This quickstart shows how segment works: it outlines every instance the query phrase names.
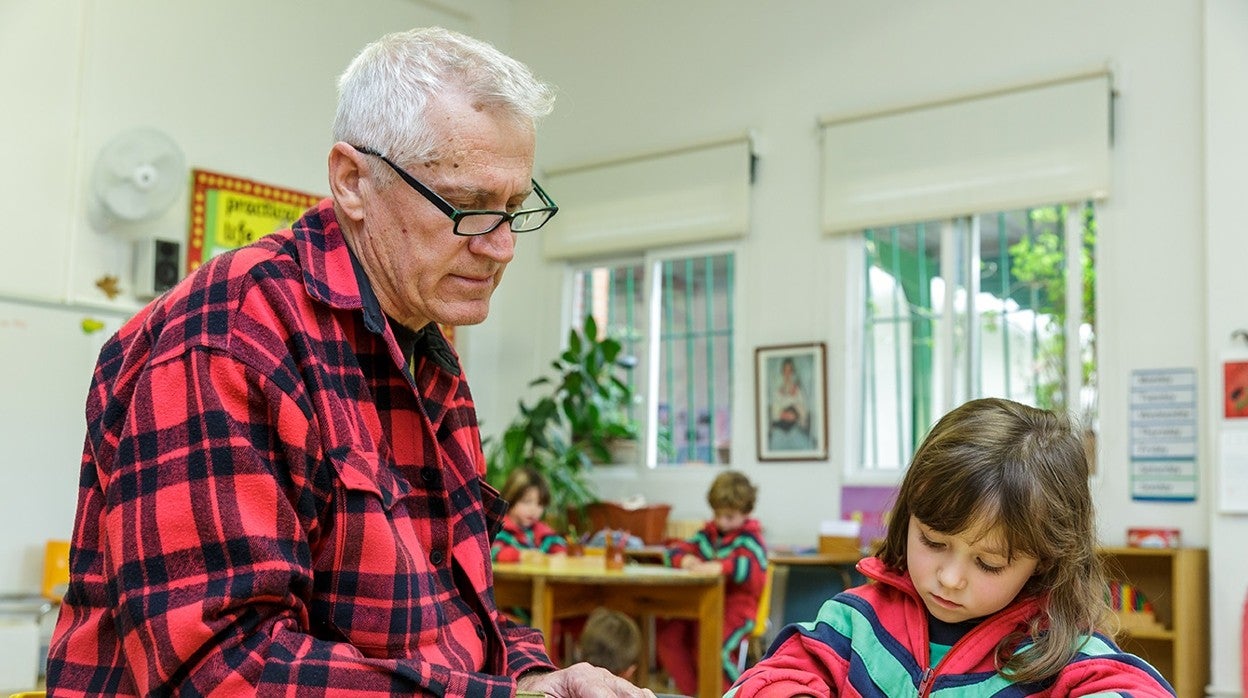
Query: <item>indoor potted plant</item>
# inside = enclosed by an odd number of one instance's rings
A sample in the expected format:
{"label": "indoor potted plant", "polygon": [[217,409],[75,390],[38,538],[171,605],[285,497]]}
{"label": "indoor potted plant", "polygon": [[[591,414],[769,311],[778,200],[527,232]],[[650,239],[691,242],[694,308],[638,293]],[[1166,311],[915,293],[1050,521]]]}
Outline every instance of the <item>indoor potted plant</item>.
{"label": "indoor potted plant", "polygon": [[487,479],[498,487],[514,468],[525,465],[533,467],[544,475],[550,486],[552,499],[548,511],[559,519],[570,509],[579,511],[596,499],[586,475],[594,463],[612,462],[611,452],[616,441],[638,439],[638,424],[628,413],[634,393],[621,374],[635,365],[635,359],[621,354],[622,345],[615,338],[599,336],[597,321],[587,314],[581,326],[570,331],[566,348],[550,363],[556,375],[539,377],[530,383],[530,387],[546,386],[548,390],[532,403],[518,402],[519,413],[505,429],[500,439],[487,450]]}

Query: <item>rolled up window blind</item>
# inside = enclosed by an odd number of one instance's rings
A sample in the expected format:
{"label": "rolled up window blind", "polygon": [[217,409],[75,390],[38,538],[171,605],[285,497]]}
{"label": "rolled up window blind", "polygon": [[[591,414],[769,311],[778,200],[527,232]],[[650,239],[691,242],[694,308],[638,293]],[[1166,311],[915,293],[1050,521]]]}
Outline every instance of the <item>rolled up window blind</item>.
{"label": "rolled up window blind", "polygon": [[546,258],[565,259],[642,251],[665,246],[742,237],[748,230],[750,203],[751,140],[747,134],[738,137],[666,151],[637,155],[594,163],[545,169],[544,187],[561,208],[557,216],[540,233]]}
{"label": "rolled up window blind", "polygon": [[1111,76],[1102,70],[1023,86],[869,113],[826,117],[820,120],[822,140],[822,228],[831,235],[879,226],[934,220],[988,211],[1006,210],[1047,203],[1106,198],[1109,194],[1111,129]]}

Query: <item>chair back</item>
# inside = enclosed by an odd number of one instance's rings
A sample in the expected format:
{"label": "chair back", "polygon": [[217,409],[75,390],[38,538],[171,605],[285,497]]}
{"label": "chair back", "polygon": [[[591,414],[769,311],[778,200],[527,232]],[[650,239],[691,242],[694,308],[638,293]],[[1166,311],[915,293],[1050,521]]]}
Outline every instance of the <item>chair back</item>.
{"label": "chair back", "polygon": [[775,566],[770,563],[765,571],[764,585],[759,599],[754,628],[750,635],[754,638],[760,638],[767,632],[770,614],[770,608]]}
{"label": "chair back", "polygon": [[46,540],[41,589],[41,593],[44,598],[55,603],[59,603],[64,595],[69,581],[69,564],[70,540]]}
{"label": "chair back", "polygon": [[749,635],[741,639],[737,657],[737,668],[739,672],[743,672],[750,661],[751,645],[757,645],[754,649],[755,659],[766,649],[760,645],[768,629],[775,565],[769,564],[765,571],[764,585],[760,595],[753,628]]}

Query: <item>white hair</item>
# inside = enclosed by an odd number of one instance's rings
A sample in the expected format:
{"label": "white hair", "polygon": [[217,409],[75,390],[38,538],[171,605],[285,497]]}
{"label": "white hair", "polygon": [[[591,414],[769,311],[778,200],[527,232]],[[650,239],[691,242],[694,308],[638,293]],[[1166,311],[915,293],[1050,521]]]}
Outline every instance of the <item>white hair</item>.
{"label": "white hair", "polygon": [[425,118],[432,99],[451,90],[461,92],[474,105],[531,127],[553,109],[554,89],[536,79],[527,67],[482,41],[439,27],[430,27],[389,34],[366,46],[353,60],[338,80],[339,99],[333,130],[335,140],[378,150],[398,163],[438,158],[443,135]]}

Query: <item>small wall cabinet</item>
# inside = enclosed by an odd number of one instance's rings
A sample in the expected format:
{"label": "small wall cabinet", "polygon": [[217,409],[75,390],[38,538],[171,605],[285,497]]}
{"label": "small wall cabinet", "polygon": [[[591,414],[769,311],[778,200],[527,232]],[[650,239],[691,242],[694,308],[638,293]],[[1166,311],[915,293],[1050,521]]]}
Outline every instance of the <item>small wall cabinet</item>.
{"label": "small wall cabinet", "polygon": [[1144,628],[1125,625],[1117,640],[1124,649],[1145,658],[1173,685],[1179,698],[1202,698],[1209,679],[1210,664],[1208,559],[1206,550],[1194,548],[1152,548],[1110,547],[1101,549],[1108,578],[1130,584],[1140,590],[1152,604],[1159,627]]}

